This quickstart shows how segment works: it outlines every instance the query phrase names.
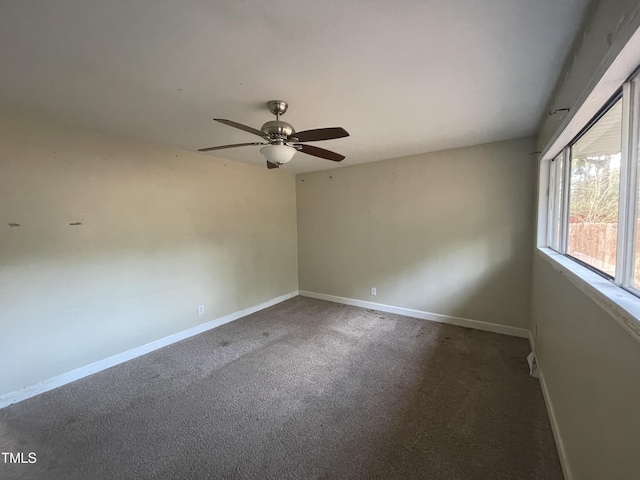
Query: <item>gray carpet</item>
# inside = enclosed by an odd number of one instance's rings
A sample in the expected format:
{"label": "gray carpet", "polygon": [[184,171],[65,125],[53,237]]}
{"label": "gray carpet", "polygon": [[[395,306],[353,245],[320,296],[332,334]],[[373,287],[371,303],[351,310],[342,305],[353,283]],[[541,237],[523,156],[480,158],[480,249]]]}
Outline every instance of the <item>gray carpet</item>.
{"label": "gray carpet", "polygon": [[506,479],[563,479],[538,380],[529,377],[525,358],[529,348],[526,340],[305,298],[299,297],[15,405],[0,410],[0,452],[36,452],[36,464],[0,464],[0,479],[310,479]]}

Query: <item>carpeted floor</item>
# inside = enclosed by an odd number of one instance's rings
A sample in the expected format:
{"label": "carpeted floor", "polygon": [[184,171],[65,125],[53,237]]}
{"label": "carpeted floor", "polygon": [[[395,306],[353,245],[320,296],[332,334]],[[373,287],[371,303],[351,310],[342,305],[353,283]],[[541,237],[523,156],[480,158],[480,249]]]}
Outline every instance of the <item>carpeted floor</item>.
{"label": "carpeted floor", "polygon": [[526,361],[527,340],[472,330],[301,297],[299,297],[15,405],[0,410],[0,452],[36,452],[36,464],[0,464],[0,479],[287,479],[479,479],[486,480],[563,479],[538,380],[529,377]]}

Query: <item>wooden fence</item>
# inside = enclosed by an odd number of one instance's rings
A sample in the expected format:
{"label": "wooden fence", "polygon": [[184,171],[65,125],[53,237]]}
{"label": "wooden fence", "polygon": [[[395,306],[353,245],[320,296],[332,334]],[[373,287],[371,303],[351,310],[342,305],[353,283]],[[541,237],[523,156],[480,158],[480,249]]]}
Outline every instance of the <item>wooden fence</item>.
{"label": "wooden fence", "polygon": [[[605,223],[594,223],[590,224],[580,223],[569,223],[568,253],[573,256],[613,276],[615,275],[616,254],[617,246],[617,224]],[[634,277],[636,288],[640,288],[640,219],[636,227],[636,251],[634,261],[635,268]]]}

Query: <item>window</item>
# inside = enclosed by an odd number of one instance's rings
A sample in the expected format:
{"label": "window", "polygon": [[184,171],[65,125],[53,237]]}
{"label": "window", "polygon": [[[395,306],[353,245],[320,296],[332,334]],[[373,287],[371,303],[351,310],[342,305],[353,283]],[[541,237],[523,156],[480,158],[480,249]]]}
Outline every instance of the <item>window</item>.
{"label": "window", "polygon": [[614,278],[615,274],[617,251],[618,213],[620,178],[621,140],[622,124],[622,101],[618,100],[570,147],[571,157],[569,193],[569,211],[567,245],[566,253]]}
{"label": "window", "polygon": [[640,296],[640,179],[638,164],[640,152],[640,74],[636,74],[571,143],[564,148],[549,164],[547,242],[548,246],[599,273],[616,284]]}

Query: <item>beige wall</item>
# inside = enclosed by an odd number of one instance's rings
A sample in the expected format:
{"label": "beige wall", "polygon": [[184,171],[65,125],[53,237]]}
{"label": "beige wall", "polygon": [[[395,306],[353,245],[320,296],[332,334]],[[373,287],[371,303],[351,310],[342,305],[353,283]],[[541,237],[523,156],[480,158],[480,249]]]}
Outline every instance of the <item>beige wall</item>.
{"label": "beige wall", "polygon": [[565,277],[536,255],[534,262],[533,317],[537,327],[536,350],[557,420],[573,480],[627,480],[639,477],[640,467],[640,409],[637,404],[640,397],[640,344],[593,301],[579,290]]}
{"label": "beige wall", "polygon": [[[10,114],[0,114],[0,366],[0,394],[6,393],[292,291],[297,290],[296,214],[294,176],[283,171],[272,171],[197,154],[160,147],[64,125]],[[205,305],[205,315],[198,315],[198,305]]]}
{"label": "beige wall", "polygon": [[[518,327],[527,327],[530,315],[531,250],[533,246],[535,159],[528,155],[534,148],[534,138],[528,138],[439,152],[300,175],[296,177],[298,215],[299,285],[304,290]],[[377,287],[377,296],[370,296],[370,287]]]}

